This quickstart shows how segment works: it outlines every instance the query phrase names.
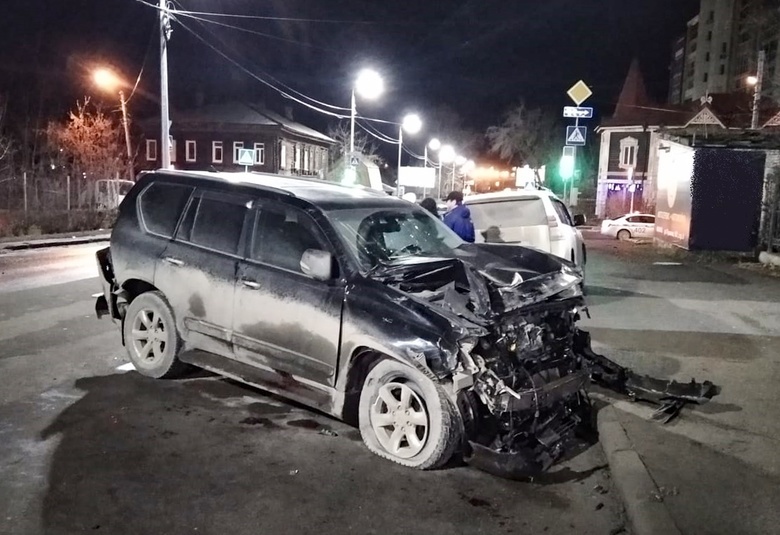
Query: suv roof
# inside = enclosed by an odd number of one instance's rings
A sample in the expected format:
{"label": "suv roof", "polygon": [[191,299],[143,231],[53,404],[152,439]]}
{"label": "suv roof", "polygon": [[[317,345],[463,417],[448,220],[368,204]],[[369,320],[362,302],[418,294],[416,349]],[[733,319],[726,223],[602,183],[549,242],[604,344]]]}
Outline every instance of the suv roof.
{"label": "suv roof", "polygon": [[524,198],[540,198],[545,197],[558,198],[553,192],[547,189],[516,189],[514,190],[504,191],[471,195],[464,198],[464,203],[485,202],[517,199]]}
{"label": "suv roof", "polygon": [[318,204],[350,204],[360,200],[365,201],[397,203],[407,202],[382,192],[360,186],[348,186],[322,180],[255,172],[218,172],[161,170],[142,172],[140,176],[151,175],[170,177],[182,182],[195,182],[206,181],[228,186],[235,186],[286,195],[298,198]]}

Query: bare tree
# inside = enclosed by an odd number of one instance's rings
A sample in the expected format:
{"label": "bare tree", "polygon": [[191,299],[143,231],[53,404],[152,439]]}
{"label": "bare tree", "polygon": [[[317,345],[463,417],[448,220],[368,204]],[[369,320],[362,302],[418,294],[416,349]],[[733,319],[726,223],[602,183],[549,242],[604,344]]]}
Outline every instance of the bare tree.
{"label": "bare tree", "polygon": [[69,163],[72,176],[79,177],[79,189],[84,185],[85,197],[78,200],[80,204],[92,202],[94,191],[93,185],[97,180],[112,178],[123,173],[126,167],[121,125],[110,118],[98,107],[90,104],[89,98],[85,98],[83,103],[78,102],[75,110],[70,112],[68,120],[62,123],[50,122],[46,130],[46,137],[50,151],[61,154]]}
{"label": "bare tree", "polygon": [[[343,121],[329,127],[328,135],[338,142],[330,148],[330,156],[331,162],[337,161],[347,156],[350,151],[350,123]],[[370,140],[367,134],[362,132],[356,131],[354,141],[355,151],[361,153],[368,161],[377,165],[383,164],[384,160],[378,153],[378,146]]]}
{"label": "bare tree", "polygon": [[486,135],[490,150],[513,166],[527,165],[536,170],[553,159],[555,150],[560,147],[560,141],[556,135],[557,130],[554,118],[537,108],[529,109],[524,102],[506,113],[504,121],[501,125],[488,128]]}
{"label": "bare tree", "polygon": [[0,97],[0,170],[7,170],[11,165],[11,161],[13,154],[13,150],[14,144],[11,138],[5,134],[5,124],[7,112],[7,99]]}

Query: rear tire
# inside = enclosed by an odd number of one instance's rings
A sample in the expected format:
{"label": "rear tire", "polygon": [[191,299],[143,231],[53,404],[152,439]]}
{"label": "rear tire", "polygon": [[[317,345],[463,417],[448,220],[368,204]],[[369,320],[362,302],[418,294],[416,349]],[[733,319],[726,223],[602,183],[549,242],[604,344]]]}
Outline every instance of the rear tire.
{"label": "rear tire", "polygon": [[621,241],[626,241],[630,239],[631,235],[630,231],[626,230],[627,229],[623,229],[617,232],[617,239]]}
{"label": "rear tire", "polygon": [[462,427],[458,413],[442,388],[433,378],[419,370],[391,359],[381,360],[368,374],[362,389],[359,406],[359,426],[362,438],[369,450],[380,456],[407,467],[423,470],[436,468],[446,463],[461,443]]}
{"label": "rear tire", "polygon": [[123,325],[126,348],[131,362],[140,374],[154,378],[173,378],[179,376],[189,368],[177,358],[182,346],[182,341],[176,328],[173,312],[164,295],[156,290],[139,295],[128,306]]}

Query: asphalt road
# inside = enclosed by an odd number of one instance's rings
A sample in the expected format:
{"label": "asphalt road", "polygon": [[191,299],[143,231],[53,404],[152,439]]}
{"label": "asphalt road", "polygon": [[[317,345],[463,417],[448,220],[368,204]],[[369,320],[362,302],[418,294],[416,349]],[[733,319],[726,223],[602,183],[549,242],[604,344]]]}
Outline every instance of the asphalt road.
{"label": "asphalt road", "polygon": [[684,381],[709,379],[722,388],[721,394],[705,406],[687,407],[674,423],[663,425],[648,422],[652,412],[647,406],[622,400],[616,402],[632,442],[658,485],[674,492],[663,500],[680,530],[686,534],[755,534],[778,533],[780,492],[780,390],[780,279],[730,264],[702,264],[684,255],[673,256],[655,251],[651,246],[604,240],[588,234],[590,250],[588,271],[591,318],[581,324],[593,333],[594,348],[641,373]]}
{"label": "asphalt road", "polygon": [[611,485],[599,445],[585,447],[551,473],[533,482],[506,481],[460,465],[433,472],[417,472],[396,466],[367,452],[356,430],[340,422],[235,383],[204,374],[179,381],[152,381],[124,368],[125,356],[115,324],[94,318],[92,294],[99,291],[93,252],[100,246],[91,245],[0,254],[0,534],[141,533],[254,533],[431,533],[557,533],[600,534],[623,533],[622,508]]}

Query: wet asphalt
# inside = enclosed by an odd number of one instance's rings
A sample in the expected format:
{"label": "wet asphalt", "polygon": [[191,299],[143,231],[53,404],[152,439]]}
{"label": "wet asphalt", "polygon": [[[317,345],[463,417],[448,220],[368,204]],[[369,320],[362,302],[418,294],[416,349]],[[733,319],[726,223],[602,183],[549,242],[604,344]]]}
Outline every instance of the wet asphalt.
{"label": "wet asphalt", "polygon": [[355,428],[260,391],[203,373],[178,381],[153,381],[119,367],[127,363],[116,326],[106,319],[94,319],[92,294],[99,291],[93,255],[98,246],[92,245],[0,254],[0,534],[141,533],[169,534],[346,533],[560,533],[605,534],[625,532],[622,511],[599,446],[584,444],[546,476],[531,482],[506,481],[458,464],[431,473],[405,470],[366,451]]}

